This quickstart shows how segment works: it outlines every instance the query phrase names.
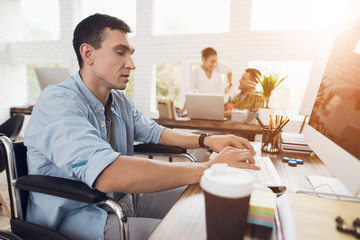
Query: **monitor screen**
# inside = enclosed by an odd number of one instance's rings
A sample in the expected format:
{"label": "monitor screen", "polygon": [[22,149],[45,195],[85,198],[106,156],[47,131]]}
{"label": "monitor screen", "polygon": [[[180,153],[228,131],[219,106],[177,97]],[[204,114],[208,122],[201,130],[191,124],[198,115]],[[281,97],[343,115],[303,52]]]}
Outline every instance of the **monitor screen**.
{"label": "monitor screen", "polygon": [[329,57],[328,63],[323,76],[310,118],[309,123],[312,127],[341,147],[357,158],[360,159],[360,75],[360,23],[355,26],[350,28],[338,36],[335,41],[334,45]]}
{"label": "monitor screen", "polygon": [[45,89],[48,86],[52,84],[56,84],[61,82],[67,79],[70,75],[69,69],[65,67],[52,67],[54,68],[49,67],[45,67],[43,68],[35,68],[35,70],[38,80],[41,90]]}
{"label": "monitor screen", "polygon": [[308,125],[311,126],[305,133],[310,146],[321,159],[332,173],[344,183],[353,193],[358,194],[360,190],[360,181],[359,177],[360,171],[360,68],[360,21],[358,21],[350,27],[338,35],[335,40],[330,54],[314,104]]}

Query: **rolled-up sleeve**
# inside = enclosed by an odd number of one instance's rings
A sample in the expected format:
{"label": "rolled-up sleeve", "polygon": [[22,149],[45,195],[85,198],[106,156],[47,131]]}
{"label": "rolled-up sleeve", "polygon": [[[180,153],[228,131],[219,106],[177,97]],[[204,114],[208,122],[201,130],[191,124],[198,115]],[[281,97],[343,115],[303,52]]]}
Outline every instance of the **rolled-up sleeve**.
{"label": "rolled-up sleeve", "polygon": [[164,128],[163,126],[159,125],[154,121],[144,116],[144,114],[136,109],[135,108],[133,112],[134,120],[134,124],[135,134],[134,136],[136,141],[147,143],[153,143],[158,144],[160,140],[160,137]]}

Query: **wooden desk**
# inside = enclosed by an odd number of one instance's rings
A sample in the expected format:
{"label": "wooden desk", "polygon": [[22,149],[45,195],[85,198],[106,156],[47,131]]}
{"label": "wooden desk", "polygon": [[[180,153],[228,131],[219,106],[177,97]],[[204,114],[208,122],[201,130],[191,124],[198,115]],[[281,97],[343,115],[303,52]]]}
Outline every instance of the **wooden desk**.
{"label": "wooden desk", "polygon": [[[195,240],[206,239],[205,205],[203,191],[198,183],[189,186],[180,198],[150,236],[149,240],[168,239],[184,239]],[[261,153],[261,155],[270,157],[288,191],[296,191],[298,188],[310,190],[314,190],[311,185],[306,176],[312,175],[333,176],[327,169],[323,163],[316,157],[311,157],[307,155],[291,154],[291,153],[271,155]],[[247,230],[246,238],[251,236],[256,239],[271,239],[276,231],[272,231],[268,228],[257,226],[250,226]],[[303,159],[305,163],[296,167],[291,167],[286,163],[282,162],[281,157],[283,156]],[[255,148],[258,149],[258,144]]]}
{"label": "wooden desk", "polygon": [[32,107],[14,107],[10,108],[10,116],[14,116],[13,115],[21,113],[27,115],[31,115],[32,111]]}
{"label": "wooden desk", "polygon": [[216,131],[224,133],[229,133],[245,137],[251,141],[254,141],[255,134],[261,134],[261,127],[258,125],[254,125],[239,123],[231,122],[231,120],[224,121],[208,120],[194,120],[190,119],[180,120],[174,120],[158,118],[159,119],[152,119],[159,124],[169,128],[197,129],[199,130]]}

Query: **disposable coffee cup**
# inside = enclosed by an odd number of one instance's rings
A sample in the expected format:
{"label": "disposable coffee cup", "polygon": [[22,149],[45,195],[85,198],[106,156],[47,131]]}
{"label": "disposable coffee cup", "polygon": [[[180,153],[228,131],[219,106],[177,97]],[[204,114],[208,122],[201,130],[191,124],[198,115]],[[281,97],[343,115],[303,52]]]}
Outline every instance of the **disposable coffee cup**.
{"label": "disposable coffee cup", "polygon": [[254,181],[252,176],[248,173],[240,169],[230,167],[226,164],[213,164],[211,168],[205,170],[200,182],[200,185],[204,191],[205,199],[205,211],[206,217],[207,239],[210,240],[214,240],[225,239],[229,240],[236,239],[242,239],[246,230],[248,213],[249,207],[250,195],[254,187]]}

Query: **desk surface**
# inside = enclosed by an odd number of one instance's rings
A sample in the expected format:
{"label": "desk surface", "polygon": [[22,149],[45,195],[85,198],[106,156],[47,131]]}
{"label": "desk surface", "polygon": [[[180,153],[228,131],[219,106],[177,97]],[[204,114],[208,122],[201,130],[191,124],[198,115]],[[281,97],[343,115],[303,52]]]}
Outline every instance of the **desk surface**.
{"label": "desk surface", "polygon": [[174,120],[168,119],[158,118],[153,120],[159,124],[171,128],[175,128],[194,129],[203,130],[214,131],[230,133],[246,137],[247,138],[252,141],[254,140],[254,136],[261,133],[261,127],[258,125],[246,124],[233,122],[230,120],[223,121],[209,120],[196,120],[190,119]]}
{"label": "desk surface", "polygon": [[[155,230],[149,238],[153,240],[158,239],[197,239],[206,239],[206,234],[205,211],[203,191],[198,183],[189,186],[177,202]],[[292,192],[296,191],[298,188],[310,190],[314,190],[307,178],[307,176],[312,175],[333,176],[327,169],[323,163],[316,157],[311,157],[307,155],[302,155],[290,153],[285,153],[272,155],[260,153],[263,156],[269,156],[276,168],[283,182],[287,186],[287,191]],[[282,162],[281,158],[283,156],[303,159],[305,163],[296,167],[291,167],[286,163]],[[247,230],[253,233],[261,234],[261,239],[272,239],[271,235],[276,231],[269,232],[269,229],[264,228],[254,230]]]}
{"label": "desk surface", "polygon": [[11,116],[15,114],[21,113],[24,114],[31,115],[32,111],[32,107],[14,107],[10,108],[10,114]]}

